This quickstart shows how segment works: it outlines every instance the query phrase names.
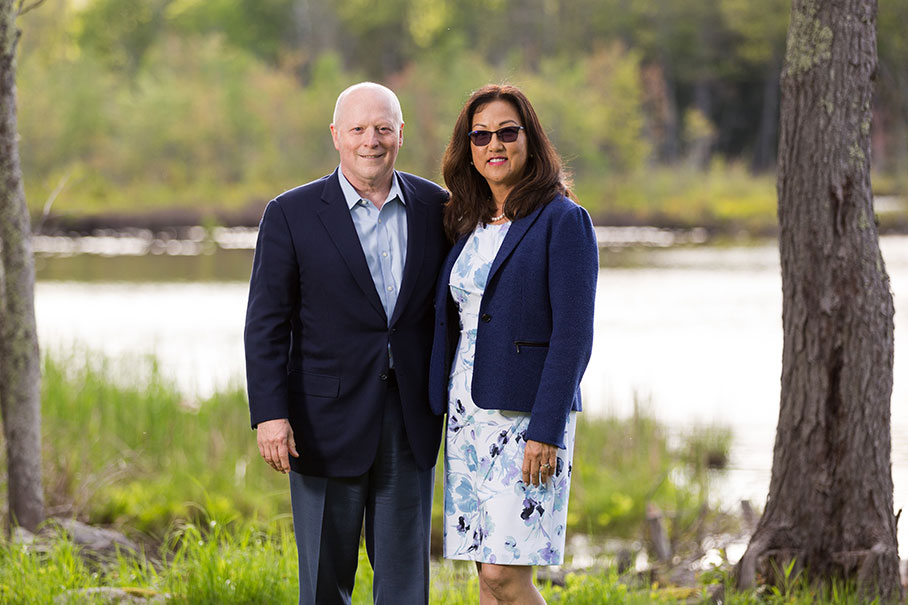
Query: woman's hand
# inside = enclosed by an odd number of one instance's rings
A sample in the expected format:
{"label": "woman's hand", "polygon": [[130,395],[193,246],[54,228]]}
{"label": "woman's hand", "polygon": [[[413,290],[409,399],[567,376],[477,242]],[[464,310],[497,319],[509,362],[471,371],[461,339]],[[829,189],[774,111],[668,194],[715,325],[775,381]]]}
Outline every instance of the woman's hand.
{"label": "woman's hand", "polygon": [[526,441],[525,453],[522,468],[522,479],[525,484],[536,486],[543,484],[555,474],[557,459],[557,447],[553,445],[531,440]]}

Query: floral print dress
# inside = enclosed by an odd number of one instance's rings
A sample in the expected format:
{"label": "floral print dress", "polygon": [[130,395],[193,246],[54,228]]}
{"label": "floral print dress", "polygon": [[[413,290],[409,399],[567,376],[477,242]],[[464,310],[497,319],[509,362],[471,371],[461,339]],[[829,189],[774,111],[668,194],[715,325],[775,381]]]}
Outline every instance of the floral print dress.
{"label": "floral print dress", "polygon": [[535,487],[522,482],[522,470],[526,432],[531,417],[526,413],[478,408],[472,400],[471,387],[480,304],[492,264],[511,224],[478,225],[452,268],[449,282],[450,292],[458,307],[461,326],[460,338],[450,377],[445,459],[444,526],[444,554],[446,558],[512,565],[555,565],[563,562],[569,488],[576,412],[570,412],[565,431],[566,449],[558,449],[555,473],[546,483]]}

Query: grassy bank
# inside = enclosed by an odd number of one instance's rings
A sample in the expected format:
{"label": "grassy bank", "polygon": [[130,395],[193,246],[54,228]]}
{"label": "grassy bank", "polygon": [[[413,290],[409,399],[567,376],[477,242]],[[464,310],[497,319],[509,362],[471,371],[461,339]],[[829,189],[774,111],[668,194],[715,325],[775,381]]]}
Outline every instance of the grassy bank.
{"label": "grassy bank", "polygon": [[[576,197],[592,214],[598,225],[650,225],[681,228],[706,227],[718,232],[731,233],[746,231],[759,235],[773,232],[776,225],[776,201],[774,175],[752,175],[744,165],[717,163],[704,171],[686,166],[655,166],[632,173],[611,176],[606,179],[577,178],[574,189]],[[160,228],[171,225],[201,224],[256,225],[267,200],[282,190],[301,183],[288,181],[282,185],[233,186],[201,193],[183,189],[174,191],[156,190],[143,185],[134,191],[128,187],[110,190],[100,202],[91,191],[73,191],[53,205],[49,217],[41,219],[45,199],[37,192],[29,198],[34,224],[50,230],[138,227]],[[322,175],[315,173],[300,178],[300,182]]]}
{"label": "grassy bank", "polygon": [[[249,524],[226,524],[210,521],[200,525],[185,525],[173,530],[159,551],[139,556],[120,555],[104,563],[82,557],[78,549],[63,535],[41,547],[0,544],[0,602],[20,604],[111,602],[93,599],[80,591],[96,587],[118,587],[146,597],[159,596],[172,603],[212,604],[245,603],[290,603],[296,601],[296,569],[295,548],[290,530],[281,524],[256,529]],[[811,586],[805,577],[788,575],[782,587],[737,593],[730,588],[730,577],[724,571],[704,574],[699,585],[688,587],[659,586],[631,576],[620,577],[613,568],[586,574],[568,574],[563,587],[541,582],[540,590],[549,604],[592,605],[637,605],[705,602],[708,594],[721,586],[725,589],[723,602],[732,605],[805,605],[821,602],[847,605],[865,603],[849,586]],[[443,561],[432,565],[431,604],[465,605],[478,603],[478,585],[471,563]],[[371,604],[372,573],[365,552],[361,550],[353,601],[355,605]]]}
{"label": "grassy bank", "polygon": [[[163,594],[176,603],[293,602],[296,588],[296,560],[285,477],[269,471],[261,461],[248,425],[245,396],[239,391],[220,393],[202,402],[187,401],[158,371],[153,358],[110,360],[90,355],[45,358],[43,393],[45,477],[49,512],[118,528],[141,544],[142,554],[109,558],[87,557],[63,534],[51,528],[31,546],[0,541],[0,603],[51,603],[63,593],[95,587],[124,587],[142,594]],[[668,513],[673,541],[695,524],[706,494],[705,468],[728,450],[730,435],[721,429],[699,430],[669,439],[666,428],[640,411],[627,420],[580,415],[570,509],[570,533],[587,533],[600,544],[606,536],[641,539],[645,503],[654,502]],[[577,605],[697,602],[718,584],[729,583],[728,572],[718,569],[702,575],[696,586],[663,586],[644,574],[620,576],[606,565],[586,573],[568,574],[564,587],[544,584],[541,589],[548,602]],[[787,588],[728,594],[725,603],[858,603],[851,590],[810,587],[803,578],[791,578]],[[478,602],[478,584],[471,564],[441,560],[433,563],[432,603],[461,604]],[[371,603],[371,569],[362,551],[354,603]],[[77,593],[69,602],[91,602],[91,598]],[[435,511],[435,528],[440,528],[440,510]]]}
{"label": "grassy bank", "polygon": [[[638,172],[610,177],[606,182],[578,179],[574,187],[575,197],[589,210],[597,225],[652,226],[683,229],[703,227],[716,236],[748,234],[755,237],[775,234],[778,230],[776,180],[773,174],[753,175],[745,165],[716,162],[704,171],[687,166],[655,166]],[[159,230],[175,226],[199,225],[256,226],[267,201],[283,189],[301,183],[289,182],[280,187],[262,185],[245,189],[233,187],[228,191],[187,196],[186,191],[124,190],[110,193],[102,205],[89,197],[71,199],[54,206],[48,217],[42,217],[43,201],[36,196],[30,200],[34,225],[48,232],[91,232],[96,229],[122,229],[135,227]],[[890,201],[876,209],[881,230],[900,233],[908,230],[908,200],[901,193],[905,185],[892,177],[881,176],[875,183],[875,195]]]}
{"label": "grassy bank", "polygon": [[[249,423],[246,396],[240,389],[218,393],[203,401],[188,401],[158,370],[154,358],[110,360],[88,354],[65,359],[49,357],[44,360],[43,397],[44,468],[48,508],[52,513],[77,517],[91,523],[127,528],[159,542],[174,523],[199,522],[203,514],[219,519],[243,519],[265,524],[288,517],[290,508],[286,477],[271,471],[261,460]],[[568,532],[630,537],[640,537],[647,500],[672,513],[679,529],[695,518],[706,495],[703,442],[709,431],[693,431],[671,446],[667,429],[641,411],[626,419],[603,418],[581,413],[578,424]],[[441,464],[436,482],[435,526],[441,531]],[[720,430],[714,448],[727,454],[729,444],[727,432]]]}

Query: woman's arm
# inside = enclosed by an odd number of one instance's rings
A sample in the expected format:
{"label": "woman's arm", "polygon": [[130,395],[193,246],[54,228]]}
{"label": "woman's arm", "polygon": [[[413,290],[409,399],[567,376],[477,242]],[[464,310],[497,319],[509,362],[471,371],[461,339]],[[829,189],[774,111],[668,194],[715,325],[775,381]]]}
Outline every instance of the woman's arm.
{"label": "woman's arm", "polygon": [[548,244],[548,284],[552,313],[552,332],[539,386],[532,410],[530,424],[526,435],[526,439],[564,448],[563,433],[576,391],[590,358],[593,339],[593,319],[598,271],[598,246],[590,217],[582,207],[574,205],[555,219]]}

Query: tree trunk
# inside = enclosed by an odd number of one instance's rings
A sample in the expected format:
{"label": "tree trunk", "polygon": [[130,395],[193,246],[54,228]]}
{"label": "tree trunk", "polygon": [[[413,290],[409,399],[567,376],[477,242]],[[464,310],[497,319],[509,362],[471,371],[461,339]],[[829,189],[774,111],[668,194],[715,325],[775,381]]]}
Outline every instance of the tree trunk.
{"label": "tree trunk", "polygon": [[901,593],[890,465],[890,399],[893,377],[893,302],[880,250],[872,203],[869,156],[872,85],[876,67],[876,0],[793,0],[783,77],[778,182],[784,337],[780,411],[769,496],[763,517],[738,568],[738,587],[751,586],[757,573],[769,578],[793,558],[815,580],[836,577],[854,578],[865,593],[893,599]]}
{"label": "tree trunk", "polygon": [[13,0],[0,0],[0,409],[7,449],[10,524],[18,524],[32,531],[44,520],[43,488],[41,466],[40,391],[40,371],[34,308],[34,261],[31,248],[30,227],[19,163],[16,120],[15,55],[18,32],[15,26],[16,8]]}

